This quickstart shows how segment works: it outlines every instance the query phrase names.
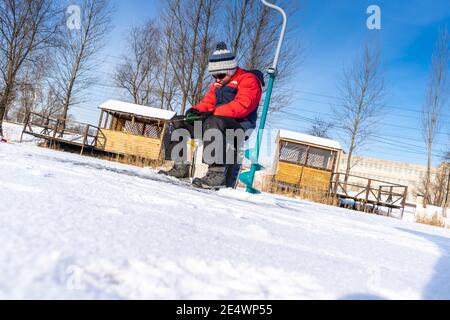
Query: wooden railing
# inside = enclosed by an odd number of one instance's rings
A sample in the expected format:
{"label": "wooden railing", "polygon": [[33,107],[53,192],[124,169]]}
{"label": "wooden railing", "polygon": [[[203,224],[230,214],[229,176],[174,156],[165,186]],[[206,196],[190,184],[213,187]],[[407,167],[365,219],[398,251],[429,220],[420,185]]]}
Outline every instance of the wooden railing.
{"label": "wooden railing", "polygon": [[375,179],[371,179],[359,176],[351,175],[347,175],[344,173],[334,173],[332,177],[330,190],[333,194],[343,198],[353,199],[360,202],[390,207],[393,208],[404,208],[406,203],[408,188],[407,186],[397,184]]}
{"label": "wooden railing", "polygon": [[98,127],[88,124],[66,119],[53,117],[33,112],[28,112],[25,118],[24,125],[22,134],[28,134],[51,141],[57,141],[80,146],[82,147],[81,153],[86,147],[104,150],[106,143],[106,138],[102,131]]}

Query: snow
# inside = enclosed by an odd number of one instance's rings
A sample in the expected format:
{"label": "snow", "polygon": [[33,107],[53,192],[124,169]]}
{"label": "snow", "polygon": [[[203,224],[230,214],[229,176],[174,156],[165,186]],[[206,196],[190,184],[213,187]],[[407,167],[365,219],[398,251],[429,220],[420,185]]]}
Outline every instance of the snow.
{"label": "snow", "polygon": [[0,144],[0,244],[0,299],[65,299],[375,299],[450,299],[450,234],[448,230],[268,194],[250,195],[241,190],[223,190],[217,193],[200,191],[179,184],[176,180],[158,175],[151,169],[134,167],[87,157],[40,148],[31,144]]}
{"label": "snow", "polygon": [[442,216],[443,209],[444,208],[431,205],[428,205],[427,208],[423,208],[423,204],[419,203],[415,211],[417,215],[432,217],[435,215]]}
{"label": "snow", "polygon": [[[18,142],[20,141],[21,135],[23,128],[23,124],[18,124],[6,122],[4,121],[3,123],[3,127],[4,135],[7,140],[11,142]],[[24,134],[22,141],[25,144],[29,144],[34,145],[39,141],[41,141],[39,139],[33,136]]]}
{"label": "snow", "polygon": [[318,146],[326,147],[338,150],[342,150],[342,148],[339,142],[334,140],[323,138],[313,136],[302,133],[286,130],[279,130],[279,135],[278,133],[279,138],[283,139],[287,139],[302,142],[312,144]]}
{"label": "snow", "polygon": [[146,117],[155,119],[168,120],[172,119],[177,113],[171,111],[150,107],[134,104],[119,101],[115,100],[108,100],[99,107],[101,109],[114,111],[127,113],[132,114],[138,116]]}

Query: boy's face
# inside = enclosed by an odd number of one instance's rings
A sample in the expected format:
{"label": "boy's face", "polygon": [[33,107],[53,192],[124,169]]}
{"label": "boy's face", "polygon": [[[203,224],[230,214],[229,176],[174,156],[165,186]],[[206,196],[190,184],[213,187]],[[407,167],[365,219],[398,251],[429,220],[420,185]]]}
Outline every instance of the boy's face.
{"label": "boy's face", "polygon": [[230,81],[232,77],[232,75],[229,75],[225,73],[223,74],[218,74],[213,76],[216,80],[217,83],[222,84],[226,83]]}
{"label": "boy's face", "polygon": [[222,84],[226,83],[230,81],[232,77],[231,75],[225,75],[225,77],[221,79],[218,79],[218,83]]}

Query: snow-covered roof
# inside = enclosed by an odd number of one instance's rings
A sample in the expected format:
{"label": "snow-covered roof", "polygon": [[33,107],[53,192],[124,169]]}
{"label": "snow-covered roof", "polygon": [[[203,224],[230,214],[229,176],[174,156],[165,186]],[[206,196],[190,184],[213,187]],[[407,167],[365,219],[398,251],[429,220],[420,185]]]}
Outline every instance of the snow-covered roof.
{"label": "snow-covered roof", "polygon": [[158,119],[165,120],[169,120],[173,118],[176,113],[171,111],[150,107],[128,103],[115,100],[108,100],[99,107],[100,109],[113,111],[126,113],[131,114],[142,117]]}
{"label": "snow-covered roof", "polygon": [[310,144],[329,148],[333,149],[342,150],[342,148],[339,142],[334,140],[323,138],[313,136],[297,132],[286,130],[279,130],[279,134],[278,135],[280,139],[287,139]]}

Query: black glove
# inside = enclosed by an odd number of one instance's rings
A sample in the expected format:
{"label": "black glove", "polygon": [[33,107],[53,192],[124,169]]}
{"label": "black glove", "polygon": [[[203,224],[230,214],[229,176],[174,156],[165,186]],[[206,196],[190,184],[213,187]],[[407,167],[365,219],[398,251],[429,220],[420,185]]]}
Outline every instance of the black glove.
{"label": "black glove", "polygon": [[192,124],[196,121],[204,121],[207,117],[211,115],[213,113],[207,112],[208,113],[197,111],[199,110],[193,109],[189,109],[186,113],[185,121],[190,124]]}
{"label": "black glove", "polygon": [[201,115],[201,112],[196,109],[190,108],[192,109],[189,109],[186,113],[186,117],[191,116],[197,116]]}

